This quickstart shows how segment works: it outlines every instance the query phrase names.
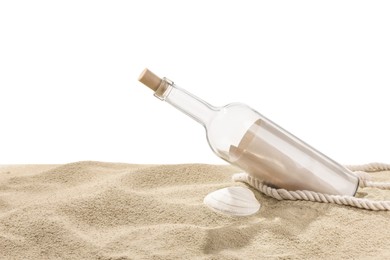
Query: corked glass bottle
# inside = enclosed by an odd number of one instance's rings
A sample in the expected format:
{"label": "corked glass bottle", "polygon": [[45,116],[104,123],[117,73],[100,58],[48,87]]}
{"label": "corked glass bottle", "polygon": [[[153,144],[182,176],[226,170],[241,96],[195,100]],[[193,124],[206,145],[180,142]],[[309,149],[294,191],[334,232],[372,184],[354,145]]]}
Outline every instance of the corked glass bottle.
{"label": "corked glass bottle", "polygon": [[201,124],[205,127],[208,142],[212,150],[221,158],[262,181],[269,186],[276,188],[283,188],[291,191],[296,190],[307,190],[329,194],[340,195],[355,195],[359,182],[358,178],[349,170],[313,148],[271,121],[256,111],[244,104],[234,103],[221,107],[215,107],[184,90],[166,78],[161,79],[146,68],[139,77],[139,81],[155,91],[155,96],[169,103]]}

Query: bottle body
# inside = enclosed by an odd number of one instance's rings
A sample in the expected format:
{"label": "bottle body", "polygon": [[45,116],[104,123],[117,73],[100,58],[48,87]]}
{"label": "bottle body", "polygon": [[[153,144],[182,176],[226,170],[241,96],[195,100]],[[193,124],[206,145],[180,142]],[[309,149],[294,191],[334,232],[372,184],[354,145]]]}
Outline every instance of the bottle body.
{"label": "bottle body", "polygon": [[266,184],[274,188],[282,188],[288,190],[307,190],[336,195],[355,195],[359,182],[358,178],[343,166],[332,160],[309,145],[302,141],[279,126],[255,111],[247,113],[255,113],[258,117],[247,130],[238,143],[231,143],[227,153],[224,151],[220,153],[224,159],[237,166],[249,174],[261,180]]}
{"label": "bottle body", "polygon": [[178,87],[172,82],[164,80],[154,95],[169,103],[202,124],[205,128],[208,142],[211,148],[219,157],[241,169],[251,175],[261,180],[269,186],[276,188],[281,188],[289,190],[309,190],[328,194],[341,195],[355,195],[359,182],[358,178],[347,169],[302,141],[248,106],[238,103],[233,103],[223,107],[214,107],[186,91]]}

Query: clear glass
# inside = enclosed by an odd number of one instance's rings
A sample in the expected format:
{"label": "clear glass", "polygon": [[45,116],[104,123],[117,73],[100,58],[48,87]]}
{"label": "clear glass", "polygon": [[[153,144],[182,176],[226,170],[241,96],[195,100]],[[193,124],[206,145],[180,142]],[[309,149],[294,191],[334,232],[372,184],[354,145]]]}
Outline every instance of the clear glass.
{"label": "clear glass", "polygon": [[194,119],[205,127],[207,139],[211,148],[218,156],[253,176],[264,181],[267,185],[277,188],[283,188],[289,190],[309,190],[328,194],[343,195],[354,195],[358,187],[358,178],[347,169],[316,150],[249,107],[244,104],[236,103],[229,104],[223,107],[215,107],[170,82],[162,85],[164,88],[160,95],[156,95]]}

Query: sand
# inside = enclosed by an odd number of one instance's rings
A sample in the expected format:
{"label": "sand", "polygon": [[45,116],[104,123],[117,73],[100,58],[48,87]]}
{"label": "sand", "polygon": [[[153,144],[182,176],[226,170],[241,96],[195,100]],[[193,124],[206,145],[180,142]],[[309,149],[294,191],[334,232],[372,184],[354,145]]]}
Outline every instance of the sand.
{"label": "sand", "polygon": [[[213,212],[203,205],[203,198],[210,192],[225,187],[244,184],[231,182],[231,175],[239,171],[231,166],[194,164],[176,165],[143,165],[95,162],[79,162],[63,165],[30,165],[0,166],[0,259],[7,259],[390,259],[390,212],[376,212],[329,204],[293,201],[278,201],[254,191],[262,206],[257,214],[247,217],[230,217]],[[390,191],[365,189],[359,191],[358,196],[374,199],[390,199]],[[375,179],[390,181],[390,172],[375,173]]]}

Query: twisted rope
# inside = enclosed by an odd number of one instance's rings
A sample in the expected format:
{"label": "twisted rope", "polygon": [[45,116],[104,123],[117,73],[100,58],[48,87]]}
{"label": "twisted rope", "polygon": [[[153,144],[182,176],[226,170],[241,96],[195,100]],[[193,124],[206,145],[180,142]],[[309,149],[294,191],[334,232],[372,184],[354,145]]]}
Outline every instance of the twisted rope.
{"label": "twisted rope", "polygon": [[[377,211],[381,210],[384,211],[390,211],[390,201],[373,201],[368,199],[358,198],[352,196],[340,195],[332,195],[311,191],[305,190],[289,191],[285,189],[278,189],[270,187],[265,184],[260,180],[246,173],[237,173],[232,176],[233,181],[238,181],[246,183],[268,196],[272,197],[278,200],[300,200],[316,202],[331,203],[342,205],[346,205],[358,208]],[[347,166],[345,166],[356,174],[359,179],[359,188],[370,187],[384,189],[390,189],[390,183],[373,182],[369,180],[371,176],[367,173],[370,172],[390,171],[390,165],[381,163],[370,163],[370,164]]]}

